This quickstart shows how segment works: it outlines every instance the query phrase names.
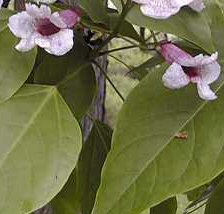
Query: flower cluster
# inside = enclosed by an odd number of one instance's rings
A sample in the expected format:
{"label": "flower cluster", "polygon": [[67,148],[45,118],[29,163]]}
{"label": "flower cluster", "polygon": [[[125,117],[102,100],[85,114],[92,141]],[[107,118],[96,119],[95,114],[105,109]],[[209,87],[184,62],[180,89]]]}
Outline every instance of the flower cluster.
{"label": "flower cluster", "polygon": [[[66,10],[52,13],[50,7],[43,5],[39,7],[34,4],[26,4],[26,10],[14,15],[9,18],[9,27],[13,34],[22,40],[16,45],[16,49],[22,52],[29,51],[37,45],[45,49],[48,53],[59,56],[65,54],[72,49],[74,42],[74,34],[72,28],[78,24],[81,16],[79,10]],[[218,53],[215,53],[210,56],[205,56],[202,54],[194,57],[170,42],[163,42],[160,46],[162,55],[170,65],[162,79],[165,86],[171,89],[179,89],[191,83],[196,83],[199,95],[202,99],[209,100],[213,100],[217,98],[215,94],[211,89],[209,85],[218,79],[221,69],[217,61],[218,57]],[[144,15],[159,19],[165,19],[175,14],[184,6],[188,6],[198,12],[202,11],[205,7],[204,0],[132,0],[139,4]],[[4,1],[0,0],[0,7]]]}
{"label": "flower cluster", "polygon": [[184,6],[188,6],[192,8],[194,10],[199,12],[203,10],[205,7],[203,0],[132,0],[135,2],[141,5],[141,10],[144,15],[154,18],[160,19],[164,19],[168,18],[173,15],[179,12],[180,8]]}
{"label": "flower cluster", "polygon": [[80,21],[80,14],[75,10],[65,10],[60,12],[56,12],[52,13],[50,7],[43,5],[39,7],[34,4],[26,4],[26,10],[10,17],[9,20],[9,27],[13,34],[22,39],[16,47],[17,50],[24,52],[29,51],[37,45],[45,49],[48,53],[53,54],[58,56],[63,55],[72,49],[74,43],[73,39],[74,35],[72,28]]}
{"label": "flower cluster", "polygon": [[[200,97],[205,100],[213,100],[217,98],[215,94],[210,88],[210,84],[217,80],[220,74],[221,70],[220,66],[217,61],[218,57],[218,53],[215,53],[210,56],[205,56],[202,54],[194,57],[189,54],[173,44],[168,42],[167,42],[160,45],[162,55],[170,65],[170,66],[165,73],[162,79],[165,86],[171,89],[178,89],[183,87],[187,85],[191,82],[197,85],[198,92]],[[143,14],[150,17],[158,19],[166,19],[175,14],[178,13],[183,6],[188,6],[194,10],[198,12],[202,11],[205,7],[204,0],[132,0],[137,3],[140,4],[140,8]]]}

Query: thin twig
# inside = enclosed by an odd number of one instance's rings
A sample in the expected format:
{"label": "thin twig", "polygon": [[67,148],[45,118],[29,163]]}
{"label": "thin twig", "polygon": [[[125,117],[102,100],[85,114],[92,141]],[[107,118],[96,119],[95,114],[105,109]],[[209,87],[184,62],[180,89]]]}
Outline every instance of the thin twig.
{"label": "thin twig", "polygon": [[133,68],[127,64],[123,61],[117,57],[109,54],[108,56],[114,59],[124,65],[127,69],[131,70]]}
{"label": "thin twig", "polygon": [[112,87],[124,103],[125,100],[124,97],[122,95],[113,83],[112,81],[104,70],[99,64],[98,62],[94,61],[93,62],[100,70],[107,80],[111,85]]}
{"label": "thin twig", "polygon": [[193,209],[190,211],[186,211],[182,214],[190,214],[196,211],[207,204],[207,201],[203,203],[199,206],[194,209]]}
{"label": "thin twig", "polygon": [[113,49],[106,51],[98,53],[98,56],[95,57],[103,56],[103,55],[119,51],[124,50],[136,48],[139,48],[146,51],[157,51],[156,48],[148,48],[144,47],[143,49],[143,47],[141,48],[137,45],[138,46],[134,45],[130,45],[132,46],[127,46]]}
{"label": "thin twig", "polygon": [[158,43],[158,39],[157,41],[156,35],[154,31],[150,30],[151,34],[152,37],[155,44],[157,45]]}
{"label": "thin twig", "polygon": [[112,49],[107,51],[99,52],[99,56],[100,56],[111,53],[123,50],[131,49],[139,47],[135,45],[130,45],[132,46],[128,46]]}
{"label": "thin twig", "polygon": [[125,19],[126,16],[132,7],[133,6],[132,1],[133,0],[127,0],[127,1],[123,8],[122,12],[116,25],[112,33],[112,34],[109,35],[104,41],[96,50],[96,52],[100,51],[103,47],[107,45],[111,40],[117,36],[120,30],[120,28]]}
{"label": "thin twig", "polygon": [[127,38],[120,35],[117,36],[117,37],[124,40],[125,41],[130,43],[130,44],[138,46],[138,44],[131,40]]}

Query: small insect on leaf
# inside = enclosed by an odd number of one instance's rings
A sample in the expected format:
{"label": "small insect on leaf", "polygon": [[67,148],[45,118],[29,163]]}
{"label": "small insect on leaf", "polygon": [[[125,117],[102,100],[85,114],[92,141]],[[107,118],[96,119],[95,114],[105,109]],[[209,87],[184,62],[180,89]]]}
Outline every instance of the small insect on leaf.
{"label": "small insect on leaf", "polygon": [[175,135],[175,138],[185,140],[189,139],[188,138],[188,132],[186,131],[182,131],[184,132],[180,132]]}

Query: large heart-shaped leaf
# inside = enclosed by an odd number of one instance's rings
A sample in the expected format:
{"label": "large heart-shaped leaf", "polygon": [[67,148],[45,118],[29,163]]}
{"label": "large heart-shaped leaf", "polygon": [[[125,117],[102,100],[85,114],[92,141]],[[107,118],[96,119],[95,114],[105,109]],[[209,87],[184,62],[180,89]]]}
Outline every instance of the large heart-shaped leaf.
{"label": "large heart-shaped leaf", "polygon": [[89,48],[85,45],[77,38],[74,49],[70,52],[62,57],[58,57],[50,55],[46,55],[38,67],[35,72],[35,82],[37,83],[55,85],[75,115],[78,120],[81,120],[84,115],[91,105],[96,93],[96,80],[94,71],[92,66],[88,58]]}
{"label": "large heart-shaped leaf", "polygon": [[[15,47],[18,41],[16,37],[15,37],[10,33],[8,28],[5,29],[1,31],[0,32],[0,64],[0,102],[2,102],[6,100],[12,96],[24,83],[28,77],[32,70],[33,66],[35,62],[36,52],[36,48],[31,51],[26,53],[21,53],[16,50]],[[0,23],[1,25],[1,20]]]}
{"label": "large heart-shaped leaf", "polygon": [[89,136],[87,140],[84,144],[77,167],[73,172],[69,179],[69,180],[62,190],[52,202],[53,209],[56,214],[72,214],[77,213],[90,214],[92,210],[94,203],[96,195],[97,190],[100,184],[101,176],[101,172],[103,164],[110,149],[111,140],[112,136],[112,130],[106,125],[98,121],[94,121],[93,127]]}
{"label": "large heart-shaped leaf", "polygon": [[[151,207],[168,198],[176,194],[185,192],[208,182],[222,171],[224,168],[223,160],[224,156],[222,148],[224,144],[222,135],[224,118],[222,113],[224,105],[224,97],[220,95],[224,93],[224,89],[221,89],[219,99],[211,104],[201,101],[198,97],[196,90],[192,85],[180,90],[176,91],[165,89],[161,81],[165,68],[162,68],[150,74],[136,87],[128,98],[119,116],[118,123],[113,138],[112,149],[104,168],[102,183],[97,198],[93,214],[137,214],[147,208]],[[176,134],[182,130],[188,131],[188,139],[184,140],[173,139]],[[213,19],[210,24],[219,26],[224,24],[223,19]],[[220,89],[223,85],[223,74],[217,86],[216,89]],[[220,41],[219,34],[214,34],[214,40]],[[220,50],[222,55],[224,50]]]}
{"label": "large heart-shaped leaf", "polygon": [[[195,87],[191,86],[178,91],[169,90],[164,87],[161,80],[164,69],[164,67],[148,76],[139,84],[127,99],[120,114],[113,138],[112,149],[109,155],[104,168],[102,182],[93,213],[108,214],[126,214],[139,213],[145,209],[151,207],[164,200],[178,193],[185,192],[211,180],[224,169],[222,148],[224,144],[222,140],[223,124],[224,119],[221,115],[224,107],[224,97],[220,96],[219,100],[205,106],[206,103],[201,101],[198,97]],[[174,137],[182,128],[189,133],[188,139],[184,141],[175,139],[170,145],[171,141]],[[185,127],[196,115],[202,109],[204,110],[186,127]]]}
{"label": "large heart-shaped leaf", "polygon": [[14,12],[10,10],[3,8],[1,8],[0,11],[0,32],[6,28],[7,28],[8,23],[8,19],[12,14],[13,16]]}
{"label": "large heart-shaped leaf", "polygon": [[104,0],[81,0],[80,3],[81,6],[88,14],[96,23],[108,23],[109,19],[109,18],[106,11],[106,5]]}
{"label": "large heart-shaped leaf", "polygon": [[[182,9],[180,13],[166,20],[158,20],[147,17],[142,14],[138,5],[136,5],[128,14],[127,18],[131,23],[148,28],[154,30],[173,34],[188,40],[194,43],[203,48],[209,52],[215,51],[213,45],[211,38],[211,33],[206,19],[202,13],[197,13],[189,9]],[[121,10],[121,0],[112,0],[117,7]]]}
{"label": "large heart-shaped leaf", "polygon": [[0,105],[0,164],[0,181],[1,185],[0,190],[0,213],[9,214],[15,213],[20,214],[28,213],[39,208],[52,199],[60,190],[65,183],[76,164],[81,147],[82,141],[82,136],[80,128],[69,109],[54,87],[46,87],[42,86],[26,85],[19,90],[11,99]]}

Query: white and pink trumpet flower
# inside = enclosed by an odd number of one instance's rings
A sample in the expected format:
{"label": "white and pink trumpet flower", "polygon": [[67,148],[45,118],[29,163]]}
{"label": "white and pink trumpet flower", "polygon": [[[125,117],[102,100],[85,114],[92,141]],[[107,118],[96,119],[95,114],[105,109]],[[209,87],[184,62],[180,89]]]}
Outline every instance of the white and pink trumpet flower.
{"label": "white and pink trumpet flower", "polygon": [[37,45],[45,49],[48,53],[59,56],[65,54],[72,49],[74,43],[73,39],[74,35],[73,31],[71,28],[78,24],[80,20],[80,13],[74,10],[66,10],[59,12],[52,13],[50,7],[43,5],[39,7],[34,4],[26,4],[26,10],[10,17],[9,20],[9,27],[13,34],[17,37],[22,38],[18,45],[16,45],[16,49],[22,52],[29,51]]}
{"label": "white and pink trumpet flower", "polygon": [[173,15],[174,15],[180,11],[181,7],[185,6],[189,6],[190,7],[194,10],[198,12],[202,11],[205,7],[203,0],[132,0],[135,2],[141,5],[140,7],[143,14],[150,17],[157,19],[166,19]]}
{"label": "white and pink trumpet flower", "polygon": [[205,55],[201,54],[194,57],[189,54],[172,43],[167,42],[160,45],[161,49],[161,54],[170,65],[170,66],[165,73],[162,79],[164,84],[167,88],[174,89],[178,89],[183,87],[191,83],[195,83],[197,86],[198,93],[200,97],[205,100],[213,100],[217,98],[215,94],[211,89],[209,85],[217,80],[221,72],[221,68],[217,61],[218,57],[218,53],[215,53],[210,56]]}

